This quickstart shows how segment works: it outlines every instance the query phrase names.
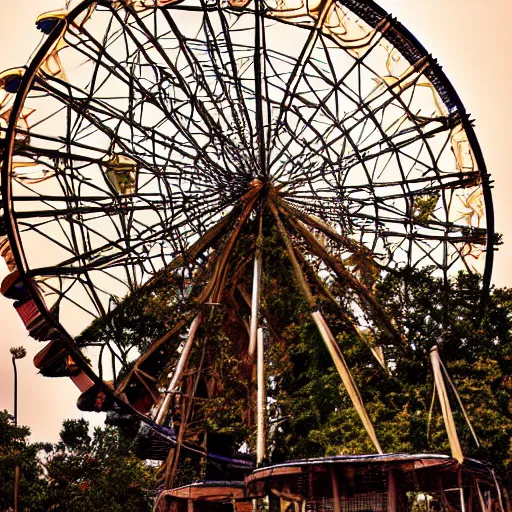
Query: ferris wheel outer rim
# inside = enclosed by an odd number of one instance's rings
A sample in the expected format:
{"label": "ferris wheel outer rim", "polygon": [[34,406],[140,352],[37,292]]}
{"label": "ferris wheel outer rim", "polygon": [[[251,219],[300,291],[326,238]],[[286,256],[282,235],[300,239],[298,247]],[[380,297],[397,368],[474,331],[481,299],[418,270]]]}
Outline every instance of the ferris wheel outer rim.
{"label": "ferris wheel outer rim", "polygon": [[[16,127],[24,104],[38,71],[48,53],[71,21],[95,3],[104,4],[109,2],[90,0],[84,0],[62,18],[46,38],[27,67],[15,97],[6,133],[1,174],[1,184],[2,202],[7,233],[14,259],[22,281],[29,292],[38,310],[49,324],[61,333],[63,342],[72,355],[78,359],[77,363],[94,382],[100,385],[105,392],[119,404],[129,408],[143,421],[148,421],[147,417],[120,399],[89,365],[85,357],[73,342],[73,338],[59,321],[51,315],[37,291],[34,283],[27,275],[28,270],[25,259],[23,245],[20,239],[12,208],[11,165],[14,149]],[[480,176],[485,206],[487,236],[486,241],[482,289],[480,302],[482,311],[489,293],[494,255],[495,238],[494,227],[494,212],[489,175],[480,145],[463,103],[455,89],[437,61],[405,26],[372,0],[354,0],[371,9],[377,14],[388,18],[393,28],[423,56],[427,57],[433,73],[444,87],[457,109],[461,123],[467,135],[470,146],[473,151]],[[351,0],[335,0],[344,6]],[[363,21],[365,17],[355,12]]]}

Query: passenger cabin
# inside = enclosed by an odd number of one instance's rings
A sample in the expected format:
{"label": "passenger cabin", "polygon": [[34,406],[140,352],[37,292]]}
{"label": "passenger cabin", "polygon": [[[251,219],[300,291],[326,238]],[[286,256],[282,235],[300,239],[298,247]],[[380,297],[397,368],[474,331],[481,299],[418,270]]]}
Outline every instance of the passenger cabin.
{"label": "passenger cabin", "polygon": [[73,382],[80,391],[84,393],[92,387],[94,383],[76,363],[64,348],[60,342],[56,341],[50,341],[43,349],[36,354],[33,361],[35,366],[43,376],[56,378],[57,377],[70,377]]}
{"label": "passenger cabin", "polygon": [[[31,295],[31,293],[37,293],[44,302],[38,289],[34,285],[31,292],[29,292],[18,271],[16,270],[6,276],[3,280],[0,286],[0,291],[5,297],[15,301],[13,305],[18,314],[23,322],[31,337],[39,341],[46,341],[50,339],[51,327],[43,314],[41,313]],[[50,313],[56,318],[58,318],[58,303],[50,309]]]}
{"label": "passenger cabin", "polygon": [[137,165],[136,161],[129,157],[121,154],[115,154],[109,161],[104,163],[105,174],[116,193],[122,196],[130,195],[136,193],[137,175]]}

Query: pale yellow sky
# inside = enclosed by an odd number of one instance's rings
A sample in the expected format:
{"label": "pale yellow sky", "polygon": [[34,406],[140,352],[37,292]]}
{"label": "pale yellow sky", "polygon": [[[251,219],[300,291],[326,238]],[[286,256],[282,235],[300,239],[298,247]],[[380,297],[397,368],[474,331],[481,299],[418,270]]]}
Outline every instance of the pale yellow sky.
{"label": "pale yellow sky", "polygon": [[[512,248],[512,200],[508,197],[512,186],[509,168],[512,139],[508,125],[512,115],[512,103],[510,99],[512,56],[512,31],[509,27],[509,21],[512,17],[512,2],[508,0],[380,0],[380,5],[399,19],[439,61],[458,92],[468,111],[476,121],[476,132],[483,150],[488,169],[495,181],[493,192],[497,231],[503,233],[505,242],[496,255],[493,277],[493,282],[499,286],[512,286],[512,271],[509,264]],[[0,410],[6,408],[12,411],[12,367],[9,352],[9,346],[24,344],[30,355],[19,363],[20,388],[19,403],[19,422],[32,426],[33,440],[56,441],[63,418],[82,416],[74,404],[79,393],[69,379],[49,379],[38,376],[31,357],[43,346],[28,337],[10,301],[0,298]],[[43,12],[61,7],[65,0],[0,0],[0,70],[24,64],[39,42],[41,35],[34,26],[35,17]],[[85,418],[100,421],[100,415],[89,414]],[[0,276],[6,272],[0,261]]]}

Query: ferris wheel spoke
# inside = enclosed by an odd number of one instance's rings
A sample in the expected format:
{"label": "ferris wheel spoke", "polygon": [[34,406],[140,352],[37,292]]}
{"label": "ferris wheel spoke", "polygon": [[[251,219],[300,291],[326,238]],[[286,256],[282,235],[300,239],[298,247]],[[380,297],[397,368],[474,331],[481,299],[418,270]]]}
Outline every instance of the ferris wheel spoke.
{"label": "ferris wheel spoke", "polygon": [[51,283],[47,282],[44,283],[45,288],[47,288],[53,293],[58,296],[56,303],[68,302],[76,308],[86,314],[91,318],[97,317],[97,315],[102,313],[101,309],[96,309],[93,311],[88,309],[83,305],[83,301],[74,300],[71,295],[72,288],[77,283],[82,286],[86,293],[87,293],[92,304],[94,304],[88,285],[86,286],[78,280],[70,281],[67,286],[63,286],[60,288],[54,287]]}
{"label": "ferris wheel spoke", "polygon": [[[210,58],[211,67],[216,79],[217,83],[221,88],[228,107],[231,112],[232,120],[228,119],[223,110],[219,112],[227,126],[235,127],[239,137],[239,141],[246,153],[246,157],[253,156],[252,140],[246,140],[252,138],[251,120],[242,90],[235,54],[236,49],[230,37],[229,26],[221,8],[214,12],[219,19],[224,40],[221,47],[219,34],[215,33],[210,11],[205,10],[203,15],[204,25],[203,29],[206,39],[206,49]],[[179,30],[177,25],[171,15],[170,11],[165,10],[163,14],[172,30],[176,35],[183,47],[187,50],[189,66],[197,69],[201,74],[203,87],[212,99],[216,96],[209,86],[205,71],[193,51],[189,46],[187,40]],[[224,63],[222,53],[227,53],[229,63]],[[231,89],[233,88],[237,102],[233,101]]]}
{"label": "ferris wheel spoke", "polygon": [[[172,111],[168,111],[165,106],[165,102],[160,101],[150,90],[145,89],[137,78],[129,74],[106,50],[102,52],[104,57],[109,62],[110,66],[105,66],[106,70],[126,85],[131,90],[135,90],[141,96],[141,100],[153,105],[162,111],[165,117],[177,131],[190,145],[207,164],[209,168],[215,170],[222,175],[225,171],[215,163],[195,139],[195,137],[208,134],[202,127],[200,123],[191,116],[184,117],[189,127],[182,125],[179,119]],[[78,45],[76,49],[87,57],[93,60],[96,53],[96,45],[101,44],[83,28],[83,32],[87,39],[82,41],[83,45]],[[183,153],[183,146],[171,142],[171,149],[179,153]],[[198,134],[194,134],[189,128],[193,125],[198,130]],[[159,129],[158,137],[166,138]],[[85,51],[84,47],[93,53],[91,54]],[[184,156],[192,158],[192,156],[185,153]],[[180,112],[178,107],[175,111]],[[89,42],[93,43],[91,46]]]}
{"label": "ferris wheel spoke", "polygon": [[[225,135],[221,125],[210,113],[206,103],[200,99],[199,94],[192,92],[189,82],[181,73],[175,64],[169,57],[158,41],[135,11],[131,10],[131,14],[159,55],[172,72],[172,77],[178,80],[180,90],[185,94],[188,102],[195,107],[195,111],[210,130],[210,138],[213,134],[216,140],[221,143],[223,147],[227,149],[231,148],[235,155],[236,149],[232,144],[232,140]],[[223,120],[226,125],[231,126],[222,109],[219,108],[200,64],[197,59],[193,58],[193,54],[188,47],[183,36],[174,22],[170,13],[164,10],[163,13],[183,51],[189,68],[197,84],[197,86],[204,90],[208,99],[208,104],[217,114],[218,118]],[[148,62],[152,60],[142,46],[134,39],[135,43]],[[127,29],[127,34],[133,37],[128,24]]]}
{"label": "ferris wheel spoke", "polygon": [[[218,15],[221,24],[222,34],[224,38],[229,59],[229,65],[236,95],[237,102],[241,111],[242,117],[240,120],[236,114],[236,109],[234,110],[235,116],[235,121],[242,136],[242,141],[246,149],[249,153],[253,154],[253,129],[251,116],[245,100],[243,90],[244,90],[238,65],[236,61],[235,46],[231,36],[230,28],[236,24],[238,17],[237,15],[231,27],[230,26],[223,9],[219,6],[216,11]],[[207,16],[210,11],[207,7],[203,0],[201,0],[202,5]],[[210,32],[213,36],[213,31],[211,28]],[[222,85],[225,82],[221,80]]]}
{"label": "ferris wheel spoke", "polygon": [[[126,116],[123,112],[105,111],[99,107],[90,102],[85,103],[79,99],[74,100],[72,95],[67,95],[50,86],[46,82],[46,88],[50,94],[66,103],[67,106],[71,107],[81,120],[86,120],[90,123],[86,129],[91,132],[98,129],[104,125],[105,121],[117,120],[121,124],[127,121]],[[135,153],[122,138],[117,135],[116,130],[101,128],[112,140],[116,142],[128,152],[132,153],[136,158],[139,153],[143,155],[149,151],[142,143],[130,143],[135,150]],[[174,151],[189,159],[193,159],[195,155],[192,155],[176,145],[171,139],[163,134],[158,133],[158,145],[170,151]],[[154,139],[155,134],[150,127],[143,126],[135,122],[130,124],[131,129],[136,128],[146,140]],[[150,168],[148,161],[139,157],[139,161]],[[87,137],[88,133],[84,132],[82,136]],[[98,163],[104,163],[104,161],[99,160]],[[98,118],[99,113],[104,115]],[[75,141],[76,137],[72,139]]]}
{"label": "ferris wheel spoke", "polygon": [[[308,58],[303,60],[302,67],[302,71],[299,75],[303,83],[307,83],[309,75],[306,71],[307,66],[311,67],[316,74],[316,78],[322,79],[328,91],[325,97],[321,99],[315,87],[310,87],[308,92],[313,94],[317,100],[316,105],[309,102],[309,105],[314,110],[306,122],[304,118],[304,126],[311,126],[315,118],[326,106],[331,97],[334,96],[337,110],[339,106],[338,93],[342,93],[345,98],[354,104],[355,110],[352,115],[356,115],[364,101],[356,92],[351,91],[345,83],[346,78],[358,68],[364,60],[380,42],[384,36],[384,32],[382,32],[359,59],[354,59],[354,61],[344,74],[337,80],[335,70],[329,57],[328,56],[329,52],[325,40],[325,34],[320,34],[315,39],[311,34],[308,40],[321,41],[321,47],[314,44],[309,47],[309,53]],[[320,50],[330,66],[329,69],[332,76],[329,76],[319,68],[312,56],[314,49]],[[276,122],[273,140],[277,141],[279,137],[279,130],[283,119],[287,114],[289,106],[282,103],[279,118],[281,122]],[[290,89],[286,96],[290,105],[294,99],[298,99],[302,103],[308,105],[308,102],[304,101],[297,92],[299,81],[297,81],[292,94]],[[275,163],[279,158],[279,152],[274,157],[272,163]],[[335,115],[332,119],[339,120],[339,115]],[[349,89],[351,94],[344,92],[344,89]],[[306,42],[305,49],[308,42]]]}
{"label": "ferris wheel spoke", "polygon": [[[375,225],[380,226],[379,230],[366,229],[365,232],[385,233],[383,226],[386,224],[398,224],[404,226],[410,226],[411,229],[415,227],[424,229],[427,228],[441,231],[443,234],[448,230],[454,233],[463,233],[468,230],[468,226],[451,222],[444,221],[433,218],[428,220],[421,221],[417,221],[405,212],[401,210],[391,208],[383,203],[379,208],[379,215],[375,216],[364,212],[365,203],[361,203],[358,207],[352,207],[348,213],[355,223],[359,221],[364,222],[369,221],[373,221]],[[288,202],[302,208],[308,207],[314,211],[315,209],[307,199],[301,200],[295,197],[287,198]],[[321,215],[324,208],[320,205],[316,213]],[[416,234],[411,232],[407,236],[415,237],[416,236],[421,237],[421,234]],[[384,216],[384,213],[392,214],[394,217]],[[370,208],[371,204],[366,205]],[[405,236],[406,232],[401,234]]]}
{"label": "ferris wheel spoke", "polygon": [[[123,235],[116,241],[107,238],[100,232],[94,230],[94,234],[101,238],[107,239],[107,243],[83,253],[75,257],[61,262],[57,265],[51,267],[35,268],[27,273],[31,276],[56,275],[80,275],[87,271],[97,268],[103,268],[108,265],[115,266],[119,266],[119,259],[124,257],[137,249],[142,249],[145,245],[161,239],[168,231],[166,228],[152,231],[151,235],[142,240],[137,236],[133,241],[137,242],[128,249],[122,246],[124,239]],[[80,267],[73,266],[83,258],[90,262]],[[114,253],[103,256],[97,256],[108,251],[117,246],[118,251]],[[183,221],[177,229],[187,226],[187,222]],[[190,238],[194,234],[194,230],[189,230]],[[89,231],[93,231],[89,226],[85,226]],[[211,215],[214,220],[216,215]]]}

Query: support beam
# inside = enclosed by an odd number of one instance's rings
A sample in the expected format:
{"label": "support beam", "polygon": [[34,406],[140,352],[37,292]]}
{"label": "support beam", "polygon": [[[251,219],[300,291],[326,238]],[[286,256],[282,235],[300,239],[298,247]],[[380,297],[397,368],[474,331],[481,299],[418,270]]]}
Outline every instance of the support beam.
{"label": "support beam", "polygon": [[442,412],[450,446],[452,457],[460,463],[462,463],[464,459],[456,429],[451,408],[448,397],[441,368],[441,362],[437,345],[430,350],[430,357],[433,370],[435,385],[438,393],[438,397],[441,405]]}
{"label": "support beam", "polygon": [[388,497],[387,512],[397,512],[398,508],[397,503],[397,485],[395,471],[396,470],[390,469],[388,471]]}
{"label": "support beam", "polygon": [[187,339],[180,357],[168,386],[166,395],[158,411],[155,421],[155,424],[162,425],[167,415],[172,398],[172,394],[176,389],[180,382],[188,360],[193,344],[197,330],[200,324],[200,319],[201,315],[196,316],[191,325]]}
{"label": "support beam", "polygon": [[254,359],[255,351],[256,351],[257,337],[259,314],[261,272],[262,264],[258,249],[254,260],[253,283],[252,293],[251,310],[250,337],[248,354],[251,361]]}
{"label": "support beam", "polygon": [[373,425],[369,417],[355,382],[341,351],[333,335],[319,310],[311,314],[311,315],[317,326],[323,340],[333,360],[344,385],[361,420],[366,430],[376,449],[379,454],[383,453],[375,433]]}
{"label": "support beam", "polygon": [[339,490],[339,485],[337,477],[334,469],[331,468],[330,472],[331,474],[332,493],[333,505],[333,512],[341,512],[341,506]]}
{"label": "support beam", "polygon": [[264,459],[266,454],[266,399],[265,378],[264,355],[264,348],[263,329],[259,328],[257,331],[257,451],[257,464],[260,465]]}
{"label": "support beam", "polygon": [[[323,317],[320,311],[318,310],[311,314],[311,315],[331,356],[346,389],[359,416],[366,430],[376,449],[379,454],[383,453],[375,433],[373,425],[369,417],[355,382],[338,345]],[[273,201],[269,201],[269,207],[276,221],[277,226],[286,248],[293,270],[295,279],[297,284],[309,306],[312,309],[316,307],[316,300],[308,285],[294,251],[293,245],[280,218],[278,210]]]}

